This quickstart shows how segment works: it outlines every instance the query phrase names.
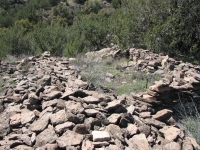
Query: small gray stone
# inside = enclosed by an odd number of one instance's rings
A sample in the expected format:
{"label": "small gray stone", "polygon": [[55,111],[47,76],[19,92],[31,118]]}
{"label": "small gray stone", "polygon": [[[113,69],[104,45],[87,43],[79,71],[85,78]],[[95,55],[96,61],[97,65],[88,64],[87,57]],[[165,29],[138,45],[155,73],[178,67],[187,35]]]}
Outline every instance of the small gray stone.
{"label": "small gray stone", "polygon": [[113,114],[111,115],[107,118],[108,120],[111,124],[116,124],[119,120],[121,116],[120,114]]}
{"label": "small gray stone", "polygon": [[88,96],[83,98],[84,102],[89,103],[96,103],[100,102],[100,99],[92,96]]}
{"label": "small gray stone", "polygon": [[44,101],[42,104],[42,108],[43,110],[48,107],[51,106],[56,106],[57,102],[57,99],[53,99],[55,100],[48,101]]}
{"label": "small gray stone", "polygon": [[65,122],[65,123],[57,125],[56,127],[55,125],[55,131],[57,134],[61,134],[67,130],[68,129],[70,129],[74,127],[76,125],[74,123],[70,122]]}
{"label": "small gray stone", "polygon": [[94,116],[100,111],[98,111],[95,109],[85,109],[85,114],[86,112],[87,116]]}
{"label": "small gray stone", "polygon": [[121,105],[121,101],[119,100],[115,100],[113,101],[108,103],[108,105],[103,109],[108,110],[109,110],[109,111],[114,109],[120,106]]}

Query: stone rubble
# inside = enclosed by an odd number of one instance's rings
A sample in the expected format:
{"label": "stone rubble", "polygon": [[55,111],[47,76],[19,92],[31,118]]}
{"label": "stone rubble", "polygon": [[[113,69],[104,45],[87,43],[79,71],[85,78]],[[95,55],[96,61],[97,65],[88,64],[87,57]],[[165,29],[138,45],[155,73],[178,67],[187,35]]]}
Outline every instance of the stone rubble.
{"label": "stone rubble", "polygon": [[[0,97],[0,149],[9,150],[9,149],[22,150],[44,150],[42,149],[53,150],[63,149],[70,150],[125,150],[193,150],[200,149],[200,147],[192,137],[187,137],[183,130],[177,124],[174,118],[174,111],[171,106],[180,100],[180,96],[184,96],[188,100],[191,96],[199,112],[200,78],[200,67],[189,63],[185,63],[177,61],[172,58],[153,53],[147,50],[137,49],[132,48],[128,51],[130,61],[127,65],[123,65],[124,69],[133,67],[139,70],[153,74],[151,75],[161,74],[163,78],[150,87],[147,91],[139,95],[132,93],[128,95],[117,96],[112,93],[99,93],[90,88],[89,83],[82,81],[80,76],[76,72],[70,62],[74,60],[63,57],[59,58],[51,57],[50,52],[46,52],[40,56],[30,57],[20,61],[16,65],[8,63],[2,61],[0,65],[0,74],[7,73],[9,74],[3,77],[4,82],[2,95]],[[106,57],[116,57],[124,54],[121,50],[113,51],[110,47],[97,52],[90,52],[86,54],[87,58],[96,55],[99,60],[103,60]],[[112,74],[107,74],[107,77],[113,78]]]}

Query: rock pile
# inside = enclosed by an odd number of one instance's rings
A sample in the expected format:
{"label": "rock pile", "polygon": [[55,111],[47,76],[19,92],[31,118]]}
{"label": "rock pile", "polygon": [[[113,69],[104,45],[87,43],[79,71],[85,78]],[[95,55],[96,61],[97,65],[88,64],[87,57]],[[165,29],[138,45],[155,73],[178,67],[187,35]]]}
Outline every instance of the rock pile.
{"label": "rock pile", "polygon": [[[74,59],[51,57],[49,52],[46,52],[39,57],[32,57],[19,61],[17,65],[1,62],[0,67],[7,71],[8,75],[2,77],[4,81],[3,87],[4,91],[0,99],[0,149],[30,150],[34,149],[39,150],[56,150],[60,149],[73,150],[91,150],[96,149],[103,150],[152,150],[191,150],[200,149],[200,147],[193,138],[185,136],[184,130],[179,128],[173,118],[173,111],[169,109],[156,109],[157,107],[162,108],[162,93],[179,90],[177,87],[185,88],[189,92],[196,92],[198,94],[194,89],[190,91],[186,87],[181,84],[183,80],[186,84],[195,85],[199,85],[199,76],[197,67],[181,63],[179,65],[183,70],[177,76],[160,81],[150,88],[148,92],[140,96],[133,95],[135,94],[117,96],[111,93],[99,93],[89,86],[87,82],[81,80],[81,77],[74,71],[73,67],[69,62]],[[141,53],[136,62],[132,63],[144,70],[149,67],[151,71],[160,67],[162,60],[158,61],[158,56],[150,60],[147,64],[147,56],[142,63],[140,60]],[[173,61],[168,57],[167,63]],[[119,54],[120,51],[111,54]],[[187,71],[183,69],[189,67]]]}
{"label": "rock pile", "polygon": [[153,100],[159,99],[161,101],[166,104],[173,104],[173,102],[181,101],[183,103],[187,102],[187,104],[190,104],[195,103],[197,109],[200,111],[200,76],[200,68],[198,65],[194,65],[190,63],[184,63],[180,61],[177,61],[172,58],[165,56],[153,53],[147,50],[137,49],[132,48],[129,52],[130,52],[130,59],[132,63],[130,64],[134,64],[133,66],[140,70],[145,71],[152,74],[153,75],[160,74],[158,75],[163,75],[163,78],[156,82],[155,81],[155,85],[150,86],[148,92],[147,90],[147,95],[143,95],[143,97]]}

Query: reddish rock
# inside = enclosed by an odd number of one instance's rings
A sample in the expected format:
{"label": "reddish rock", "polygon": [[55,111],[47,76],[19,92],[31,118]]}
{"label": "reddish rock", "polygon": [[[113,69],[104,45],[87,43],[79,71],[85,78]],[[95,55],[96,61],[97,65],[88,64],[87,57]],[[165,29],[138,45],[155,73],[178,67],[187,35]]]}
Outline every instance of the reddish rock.
{"label": "reddish rock", "polygon": [[21,114],[21,124],[32,123],[36,117],[34,113],[35,112],[29,111],[31,112],[25,112]]}
{"label": "reddish rock", "polygon": [[127,141],[130,149],[133,150],[137,150],[135,149],[140,150],[149,150],[151,149],[146,138],[145,134],[141,134],[143,133],[135,135],[133,137]]}
{"label": "reddish rock", "polygon": [[120,106],[121,105],[121,101],[119,100],[115,100],[113,101],[108,103],[108,104],[104,109],[108,110],[112,110]]}
{"label": "reddish rock", "polygon": [[166,119],[167,118],[171,117],[171,116],[173,112],[174,111],[172,111],[168,109],[164,109],[159,111],[154,115],[153,114],[153,118],[157,120],[162,121]]}
{"label": "reddish rock", "polygon": [[170,91],[170,87],[168,86],[164,86],[158,87],[155,85],[151,86],[150,85],[149,90],[150,90],[158,92],[166,92]]}
{"label": "reddish rock", "polygon": [[21,114],[15,114],[14,116],[10,117],[10,125],[12,126],[16,126],[21,124]]}
{"label": "reddish rock", "polygon": [[173,141],[180,135],[181,131],[181,130],[175,127],[171,126],[167,126],[163,127],[163,128],[159,130],[162,134],[164,134],[165,139],[171,141]]}
{"label": "reddish rock", "polygon": [[21,98],[17,96],[9,96],[8,98],[7,96],[7,101],[5,102],[16,102],[17,103],[21,102]]}
{"label": "reddish rock", "polygon": [[150,118],[151,116],[151,112],[142,112],[138,115],[142,118]]}
{"label": "reddish rock", "polygon": [[194,138],[190,137],[186,137],[185,140],[190,141],[190,142],[193,146],[195,149],[196,150],[196,149],[199,150],[200,148],[199,144],[197,144],[196,140]]}

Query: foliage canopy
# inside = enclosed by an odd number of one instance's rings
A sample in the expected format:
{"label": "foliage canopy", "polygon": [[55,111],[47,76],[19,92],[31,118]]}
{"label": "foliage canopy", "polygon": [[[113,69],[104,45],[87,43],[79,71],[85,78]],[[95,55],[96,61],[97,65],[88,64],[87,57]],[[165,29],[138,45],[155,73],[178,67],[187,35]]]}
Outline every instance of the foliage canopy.
{"label": "foliage canopy", "polygon": [[120,48],[125,49],[132,47],[141,48],[147,48],[156,52],[161,52],[181,58],[190,59],[200,59],[200,19],[199,15],[200,9],[200,2],[193,0],[147,0],[106,0],[108,1],[99,0],[31,0],[24,4],[18,3],[12,4],[5,0],[0,1],[0,44],[2,45],[0,51],[0,57],[3,57],[8,54],[12,54],[17,55],[22,53],[27,54],[37,54],[47,50],[51,51],[54,55],[73,55],[87,51],[98,50],[111,44],[117,44]]}

